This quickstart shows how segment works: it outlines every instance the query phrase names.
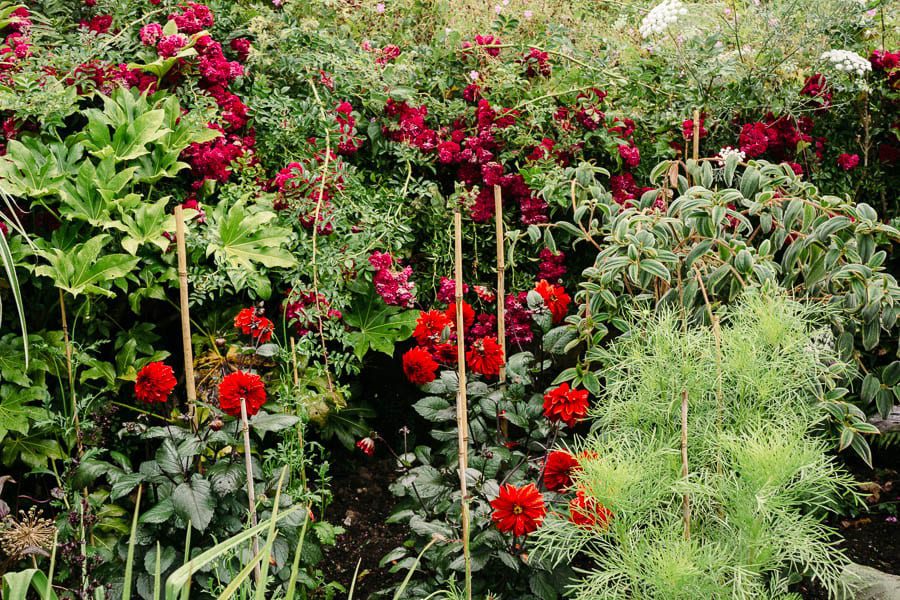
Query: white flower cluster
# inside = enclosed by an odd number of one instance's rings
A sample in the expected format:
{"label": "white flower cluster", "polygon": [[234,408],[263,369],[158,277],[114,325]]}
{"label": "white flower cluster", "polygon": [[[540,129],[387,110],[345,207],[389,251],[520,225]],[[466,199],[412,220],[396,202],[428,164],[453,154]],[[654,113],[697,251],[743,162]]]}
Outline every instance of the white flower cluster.
{"label": "white flower cluster", "polygon": [[871,71],[871,66],[870,62],[855,52],[847,50],[837,50],[833,49],[826,52],[821,55],[821,59],[829,61],[836,70],[855,75],[858,77],[863,77],[867,71]]}
{"label": "white flower cluster", "polygon": [[678,21],[679,16],[687,14],[687,10],[680,0],[664,0],[660,4],[654,7],[644,18],[639,28],[642,37],[647,38],[655,34],[661,34],[671,25]]}
{"label": "white flower cluster", "polygon": [[723,148],[719,151],[718,155],[721,160],[718,163],[723,166],[730,155],[737,155],[740,162],[744,162],[746,158],[746,154],[742,151],[729,146]]}

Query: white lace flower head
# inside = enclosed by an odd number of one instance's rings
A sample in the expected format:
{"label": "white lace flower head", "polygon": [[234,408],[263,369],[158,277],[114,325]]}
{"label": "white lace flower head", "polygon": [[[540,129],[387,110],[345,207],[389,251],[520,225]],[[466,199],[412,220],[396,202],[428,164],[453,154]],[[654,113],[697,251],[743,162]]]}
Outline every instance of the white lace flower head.
{"label": "white lace flower head", "polygon": [[822,54],[821,59],[829,61],[834,69],[859,77],[863,77],[871,68],[870,62],[855,52],[847,50],[832,49]]}
{"label": "white lace flower head", "polygon": [[687,14],[687,10],[681,0],[664,0],[652,9],[644,18],[639,29],[642,37],[647,38],[655,34],[661,34],[678,20],[679,16]]}

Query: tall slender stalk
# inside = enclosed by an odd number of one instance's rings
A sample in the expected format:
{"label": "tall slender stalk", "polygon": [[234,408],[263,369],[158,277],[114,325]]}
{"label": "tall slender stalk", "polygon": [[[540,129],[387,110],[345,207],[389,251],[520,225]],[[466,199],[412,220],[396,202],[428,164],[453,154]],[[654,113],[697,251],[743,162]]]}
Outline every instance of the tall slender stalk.
{"label": "tall slender stalk", "polygon": [[183,209],[181,205],[175,206],[176,240],[180,298],[181,327],[185,374],[185,380],[188,414],[192,422],[195,432],[198,428],[198,417],[196,413],[196,388],[194,375],[192,345],[191,339],[189,309],[188,288],[187,259],[185,236],[185,229]]}
{"label": "tall slender stalk", "polygon": [[497,283],[497,321],[498,341],[502,351],[503,361],[499,373],[499,380],[501,387],[505,387],[506,377],[506,358],[505,311],[505,248],[502,203],[502,188],[498,185],[494,185],[494,192],[496,229]]}
{"label": "tall slender stalk", "polygon": [[695,161],[699,159],[700,137],[700,113],[699,109],[694,109],[693,114],[693,134],[692,138],[693,146],[693,158]]}
{"label": "tall slender stalk", "polygon": [[454,213],[455,236],[454,245],[455,271],[455,294],[458,372],[457,415],[459,454],[459,470],[461,499],[462,539],[465,567],[466,599],[472,600],[472,585],[471,557],[469,543],[470,528],[469,505],[466,476],[467,470],[469,434],[468,429],[464,327],[463,306],[462,243],[462,216],[458,206]]}
{"label": "tall slender stalk", "polygon": [[[503,358],[503,362],[499,371],[499,382],[502,391],[506,386],[506,364],[507,358],[505,324],[505,243],[502,201],[502,188],[498,185],[494,185],[496,254],[497,284],[496,294],[497,298],[497,335]],[[497,419],[503,439],[508,438],[508,422],[504,415],[498,415]]]}
{"label": "tall slender stalk", "polygon": [[64,337],[67,372],[71,398],[71,407],[75,431],[78,456],[80,458],[83,453],[83,448],[81,431],[76,396],[73,363],[73,353],[71,341],[69,335],[67,316],[63,289],[58,289],[61,315],[61,321]]}
{"label": "tall slender stalk", "polygon": [[[681,447],[682,469],[682,477],[687,478],[689,471],[687,446],[688,442],[688,393],[687,389],[682,389],[681,412]],[[690,529],[691,515],[690,496],[686,491],[683,496],[683,508],[684,536],[685,540],[690,540]]]}
{"label": "tall slender stalk", "polygon": [[[250,513],[251,527],[255,527],[258,524],[256,510],[256,503],[251,453],[250,448],[250,435],[249,420],[247,411],[245,398],[240,399],[241,408],[242,430],[244,444],[245,466],[247,482],[248,503]],[[254,557],[259,554],[259,543],[258,536],[254,534],[252,538],[252,545]],[[260,572],[258,562],[254,568],[255,577],[258,585],[260,584]]]}
{"label": "tall slender stalk", "polygon": [[[300,476],[302,489],[307,492],[307,483],[305,465],[305,456],[304,433],[302,424],[298,424],[297,430],[298,436],[298,441],[301,455]],[[293,381],[295,388],[299,390],[299,373],[295,339],[291,336],[291,353],[292,361]]]}

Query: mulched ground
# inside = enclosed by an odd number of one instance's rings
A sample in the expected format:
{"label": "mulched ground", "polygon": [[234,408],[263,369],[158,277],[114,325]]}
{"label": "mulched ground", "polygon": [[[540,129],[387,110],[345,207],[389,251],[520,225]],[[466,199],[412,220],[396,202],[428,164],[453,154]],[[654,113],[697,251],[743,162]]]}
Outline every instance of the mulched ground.
{"label": "mulched ground", "polygon": [[[853,516],[835,519],[832,524],[840,531],[842,538],[841,547],[853,562],[875,568],[887,573],[900,575],[900,524],[896,515],[900,510],[900,452],[886,450],[873,458],[878,467],[874,471],[858,462],[850,461],[847,466],[860,481],[867,481],[871,484],[864,487],[868,496],[867,501],[872,508],[872,512]],[[806,600],[827,600],[828,596],[820,587],[806,583],[798,589]]]}
{"label": "mulched ground", "polygon": [[405,535],[405,527],[384,523],[392,510],[394,499],[387,486],[397,477],[393,469],[394,461],[390,457],[356,465],[348,463],[349,472],[334,472],[333,486],[334,501],[328,510],[328,520],[347,529],[345,533],[338,537],[336,546],[326,550],[326,557],[322,564],[326,580],[337,581],[349,590],[357,564],[361,560],[353,598],[357,600],[365,600],[377,591],[384,589],[402,580],[403,574],[392,574],[378,566],[380,559],[403,542]]}

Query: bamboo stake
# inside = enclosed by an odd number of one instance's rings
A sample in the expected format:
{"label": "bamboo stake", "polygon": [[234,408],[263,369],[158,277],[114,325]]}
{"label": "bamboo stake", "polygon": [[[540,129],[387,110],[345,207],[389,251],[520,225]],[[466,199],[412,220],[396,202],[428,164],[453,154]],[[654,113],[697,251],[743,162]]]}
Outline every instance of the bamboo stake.
{"label": "bamboo stake", "polygon": [[506,363],[505,308],[505,249],[502,204],[502,191],[500,185],[494,185],[494,191],[496,228],[497,282],[497,315],[498,341],[502,351],[503,361],[499,371],[499,379],[501,387],[505,387],[506,377]]}
{"label": "bamboo stake", "polygon": [[176,238],[180,299],[181,327],[184,360],[186,393],[187,399],[188,414],[193,424],[194,430],[198,431],[198,417],[196,411],[196,393],[190,325],[188,291],[187,256],[186,249],[184,215],[182,206],[178,204],[175,208]]}
{"label": "bamboo stake", "polygon": [[[251,528],[257,525],[256,503],[250,445],[249,420],[246,405],[246,399],[242,397],[240,400],[241,409],[242,429],[244,445],[245,465],[247,484],[248,501],[251,521]],[[259,543],[258,538],[255,534],[252,539],[252,543],[254,558],[259,554]],[[254,572],[257,583],[257,586],[261,584],[260,580],[261,576],[258,561],[254,568]]]}
{"label": "bamboo stake", "polygon": [[[681,413],[681,446],[682,468],[682,477],[687,478],[689,471],[688,463],[687,440],[688,408],[688,393],[685,388],[682,392]],[[690,526],[691,516],[690,497],[686,492],[683,496],[683,508],[684,536],[685,540],[690,540]]]}
{"label": "bamboo stake", "polygon": [[58,289],[61,314],[61,320],[64,337],[67,371],[70,389],[71,399],[71,407],[75,429],[77,450],[80,458],[83,454],[83,447],[82,440],[75,389],[75,383],[73,369],[73,354],[71,342],[69,336],[67,317],[64,298],[64,293],[62,289]]}
{"label": "bamboo stake", "polygon": [[692,138],[693,146],[693,158],[695,161],[699,159],[700,137],[700,113],[699,109],[694,109],[693,114],[693,134]]}
{"label": "bamboo stake", "polygon": [[[304,436],[303,425],[299,425],[297,429],[299,445],[302,458],[301,462],[300,475],[302,488],[305,492],[307,489],[307,484],[305,468]],[[291,351],[293,371],[293,381],[295,388],[299,389],[299,374],[296,350],[295,338],[291,337]]]}
{"label": "bamboo stake", "polygon": [[454,213],[455,239],[454,253],[455,257],[455,297],[458,364],[457,420],[458,426],[459,468],[461,498],[462,538],[465,566],[466,600],[472,600],[471,581],[471,559],[469,543],[469,514],[468,495],[466,478],[469,438],[467,416],[466,374],[463,305],[462,246],[462,216],[458,207]]}

